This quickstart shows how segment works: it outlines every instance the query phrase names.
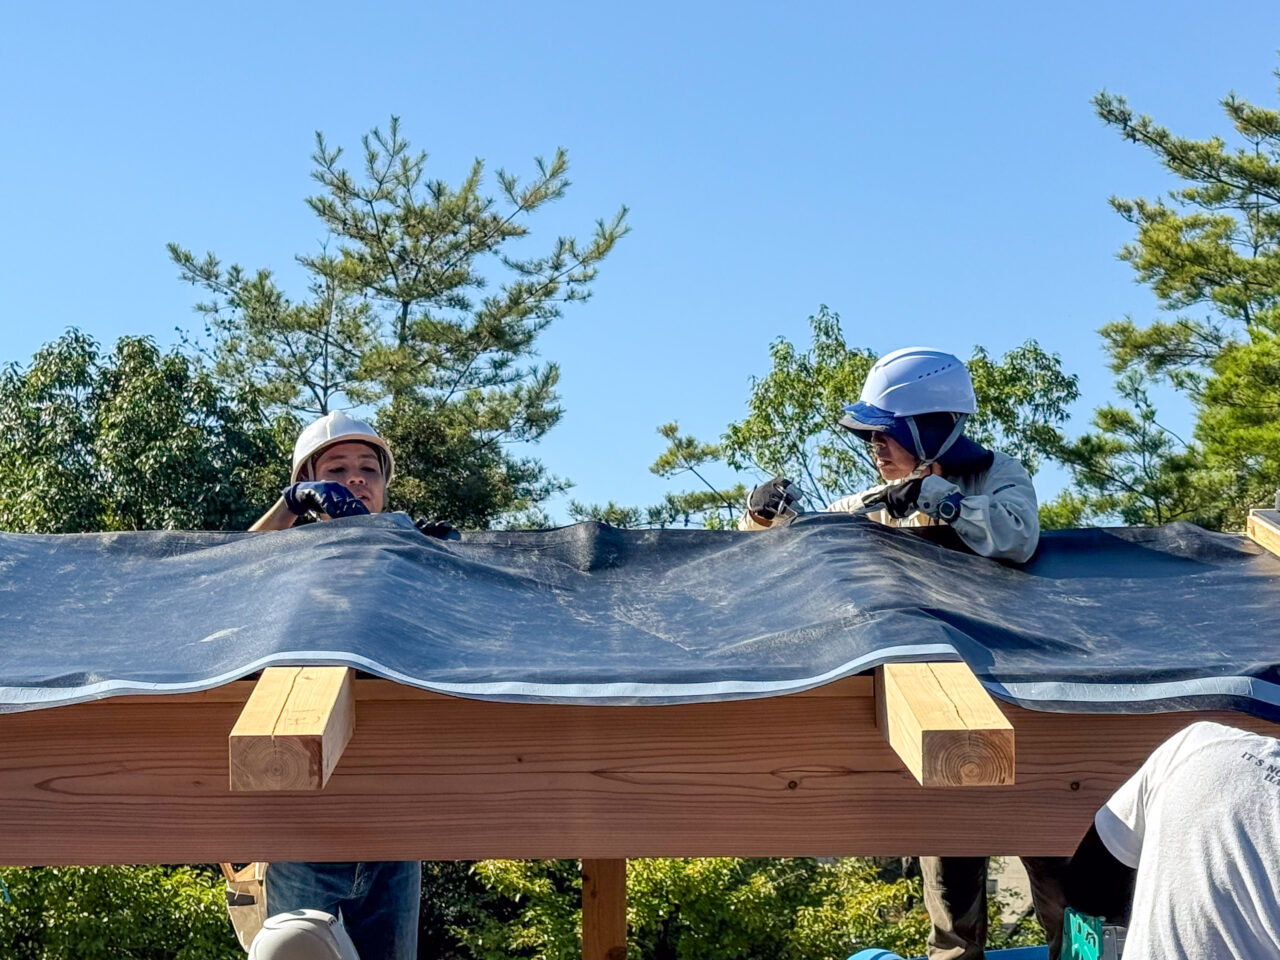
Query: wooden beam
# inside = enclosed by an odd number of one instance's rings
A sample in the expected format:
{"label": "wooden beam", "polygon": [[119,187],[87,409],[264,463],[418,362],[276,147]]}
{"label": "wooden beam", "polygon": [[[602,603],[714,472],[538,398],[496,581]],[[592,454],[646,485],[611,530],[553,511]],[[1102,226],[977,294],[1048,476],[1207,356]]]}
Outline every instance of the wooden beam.
{"label": "wooden beam", "polygon": [[1280,511],[1268,509],[1252,509],[1247,520],[1247,535],[1268,551],[1280,557]]}
{"label": "wooden beam", "polygon": [[1017,733],[1016,786],[930,790],[917,784],[877,728],[870,676],[791,696],[717,703],[630,707],[494,703],[437,696],[378,680],[356,680],[359,724],[328,786],[319,793],[230,793],[226,737],[254,687],[245,681],[197,695],[123,697],[66,707],[0,715],[0,864],[192,863],[234,861],[737,856],[1071,855],[1099,808],[1160,742],[1195,720],[1208,719],[1276,736],[1280,727],[1238,712],[1074,716],[1000,706]]}
{"label": "wooden beam", "polygon": [[876,669],[877,720],[885,739],[901,758],[918,783],[927,787],[973,787],[1013,785],[1015,776],[1014,729],[964,662],[938,663],[890,663]]}
{"label": "wooden beam", "polygon": [[582,960],[626,960],[627,923],[626,918],[626,859],[590,859],[581,861],[582,895]]}
{"label": "wooden beam", "polygon": [[264,670],[228,738],[230,790],[237,792],[290,791],[319,791],[327,784],[338,761],[350,740],[354,729],[354,670],[343,667],[277,667]]}

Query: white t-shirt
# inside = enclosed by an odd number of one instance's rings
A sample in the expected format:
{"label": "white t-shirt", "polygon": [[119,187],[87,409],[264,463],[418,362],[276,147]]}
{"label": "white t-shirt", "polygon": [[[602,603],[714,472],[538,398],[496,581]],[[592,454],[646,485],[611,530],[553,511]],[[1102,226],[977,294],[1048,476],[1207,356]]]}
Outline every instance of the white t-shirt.
{"label": "white t-shirt", "polygon": [[1094,817],[1099,836],[1114,857],[1137,870],[1133,907],[1123,956],[1128,960],[1211,960],[1280,958],[1280,763],[1280,741],[1216,723],[1198,721],[1164,742]]}

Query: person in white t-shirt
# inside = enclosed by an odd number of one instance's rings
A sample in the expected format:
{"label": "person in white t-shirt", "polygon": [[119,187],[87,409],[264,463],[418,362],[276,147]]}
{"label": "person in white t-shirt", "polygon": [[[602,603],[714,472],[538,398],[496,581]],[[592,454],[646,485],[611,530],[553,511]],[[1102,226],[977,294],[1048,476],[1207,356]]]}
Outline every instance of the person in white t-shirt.
{"label": "person in white t-shirt", "polygon": [[1280,740],[1212,722],[1196,722],[1164,742],[1096,814],[1094,824],[1069,863],[1066,878],[1067,902],[1078,910],[1116,922],[1129,921],[1123,957],[1145,960],[1280,959],[1280,767]]}

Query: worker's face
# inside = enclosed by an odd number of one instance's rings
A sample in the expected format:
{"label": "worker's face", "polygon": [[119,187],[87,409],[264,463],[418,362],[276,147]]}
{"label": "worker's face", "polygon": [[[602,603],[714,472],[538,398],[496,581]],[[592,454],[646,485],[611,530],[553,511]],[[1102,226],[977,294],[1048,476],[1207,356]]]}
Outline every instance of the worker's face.
{"label": "worker's face", "polygon": [[883,431],[872,434],[871,450],[875,465],[884,479],[889,481],[901,479],[908,476],[916,467],[919,462],[916,456]]}
{"label": "worker's face", "polygon": [[362,501],[371,513],[381,512],[384,505],[386,481],[378,455],[370,446],[360,442],[346,442],[337,444],[322,452],[315,464],[314,479],[318,481],[335,481],[345,486]]}

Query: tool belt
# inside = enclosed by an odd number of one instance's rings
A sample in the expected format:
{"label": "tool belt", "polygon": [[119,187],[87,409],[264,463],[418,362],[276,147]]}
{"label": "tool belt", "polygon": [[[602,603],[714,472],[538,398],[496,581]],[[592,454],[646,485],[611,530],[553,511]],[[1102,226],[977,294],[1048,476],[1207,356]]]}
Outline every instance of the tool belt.
{"label": "tool belt", "polygon": [[230,863],[220,863],[227,885],[226,896],[229,916],[241,947],[247,952],[254,938],[262,927],[266,919],[265,873],[268,864],[264,862],[253,862],[238,870]]}

